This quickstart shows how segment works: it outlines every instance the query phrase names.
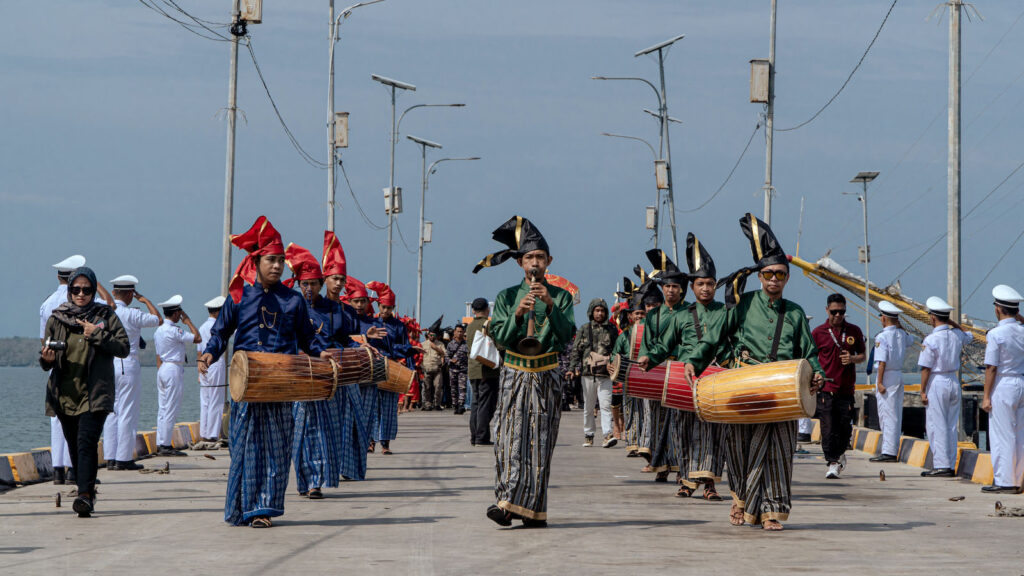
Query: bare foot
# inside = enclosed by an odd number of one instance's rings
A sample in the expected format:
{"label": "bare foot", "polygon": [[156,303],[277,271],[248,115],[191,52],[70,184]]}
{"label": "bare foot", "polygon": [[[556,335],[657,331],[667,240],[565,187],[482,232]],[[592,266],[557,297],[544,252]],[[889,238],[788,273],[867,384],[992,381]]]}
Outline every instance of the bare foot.
{"label": "bare foot", "polygon": [[762,529],[770,531],[781,531],[784,529],[782,524],[776,520],[765,520],[762,524]]}
{"label": "bare foot", "polygon": [[730,523],[735,526],[740,526],[744,524],[744,515],[743,511],[740,507],[735,504],[733,504],[730,510]]}

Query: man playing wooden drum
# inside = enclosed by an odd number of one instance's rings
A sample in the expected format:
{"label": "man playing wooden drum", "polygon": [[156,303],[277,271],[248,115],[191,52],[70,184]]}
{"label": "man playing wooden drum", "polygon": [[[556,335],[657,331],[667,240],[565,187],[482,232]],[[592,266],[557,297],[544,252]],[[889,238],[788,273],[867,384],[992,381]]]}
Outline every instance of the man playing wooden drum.
{"label": "man playing wooden drum", "polygon": [[[202,373],[225,352],[230,337],[235,334],[234,350],[296,354],[300,349],[312,356],[330,357],[316,339],[306,304],[298,293],[286,287],[279,281],[285,265],[284,248],[280,235],[265,216],[260,216],[246,233],[231,236],[231,243],[249,253],[239,265],[229,287],[231,300],[225,304],[211,332],[210,341],[197,362]],[[255,528],[272,527],[271,517],[282,515],[289,472],[293,429],[292,402],[270,402],[262,403],[232,402],[230,421],[230,449],[231,455],[224,520],[233,525],[250,525]]]}
{"label": "man playing wooden drum", "polygon": [[509,526],[515,518],[521,519],[525,527],[547,527],[547,488],[561,413],[562,380],[557,370],[559,353],[564,350],[574,331],[573,297],[568,291],[546,284],[544,275],[552,260],[547,242],[529,220],[515,215],[493,232],[492,238],[509,248],[487,256],[474,269],[474,273],[485,267],[495,266],[509,259],[515,259],[525,272],[525,280],[498,293],[489,332],[497,345],[506,349],[500,375],[500,394],[495,415],[496,422],[495,449],[496,461],[495,504],[488,508],[487,517],[501,526]]}
{"label": "man playing wooden drum", "polygon": [[[684,359],[688,374],[699,373],[712,361],[720,344],[730,340],[733,365],[766,363],[781,360],[806,359],[814,370],[812,393],[823,383],[823,373],[805,313],[799,305],[781,298],[789,276],[788,259],[769,227],[748,212],[739,222],[749,241],[755,265],[739,270],[720,282],[726,289],[726,305],[728,309],[719,342],[701,341]],[[781,522],[787,520],[791,509],[791,484],[794,452],[796,445],[797,424],[795,420],[788,422],[730,426],[727,442],[727,458],[734,501],[730,513],[730,520],[733,525],[760,523],[765,530],[783,530]],[[757,271],[763,289],[744,293],[745,278]]]}

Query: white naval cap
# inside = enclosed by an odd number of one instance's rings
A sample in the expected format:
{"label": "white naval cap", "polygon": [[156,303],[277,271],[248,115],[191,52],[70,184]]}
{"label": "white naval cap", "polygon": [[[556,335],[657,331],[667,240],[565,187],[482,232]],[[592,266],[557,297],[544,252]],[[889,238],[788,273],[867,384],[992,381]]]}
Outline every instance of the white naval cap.
{"label": "white naval cap", "polygon": [[85,266],[86,260],[84,256],[80,255],[74,255],[52,265],[58,272],[67,274],[80,267]]}
{"label": "white naval cap", "polygon": [[135,276],[129,275],[123,275],[111,280],[112,287],[116,290],[120,289],[123,290],[134,289],[139,281]]}
{"label": "white naval cap", "polygon": [[885,300],[879,302],[878,307],[881,314],[887,317],[892,318],[898,318],[900,313],[900,309],[889,301],[883,301]]}
{"label": "white naval cap", "polygon": [[940,317],[948,317],[953,310],[953,307],[940,297],[933,296],[926,299],[926,306],[929,312],[930,313]]}
{"label": "white naval cap", "polygon": [[181,295],[175,295],[167,300],[158,304],[162,308],[166,311],[180,309],[183,299]]}
{"label": "white naval cap", "polygon": [[1020,304],[1024,299],[1015,289],[1007,285],[998,285],[992,289],[992,293],[994,300],[994,304],[1000,306],[1007,308],[1019,308]]}
{"label": "white naval cap", "polygon": [[224,296],[218,296],[210,300],[205,303],[204,306],[209,309],[217,309],[222,308],[226,300]]}

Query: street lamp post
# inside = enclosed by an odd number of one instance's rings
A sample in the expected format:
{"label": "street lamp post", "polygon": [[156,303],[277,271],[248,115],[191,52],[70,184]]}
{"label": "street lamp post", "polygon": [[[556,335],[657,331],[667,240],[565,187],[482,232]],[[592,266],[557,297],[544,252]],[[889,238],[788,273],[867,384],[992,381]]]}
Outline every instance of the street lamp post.
{"label": "street lamp post", "polygon": [[[651,151],[653,159],[657,161],[657,154],[653,147],[649,142],[642,138],[633,136],[617,134],[613,133],[603,132],[602,135],[608,137],[627,139],[640,142],[646,145]],[[658,220],[657,216],[654,221],[654,247],[659,248],[659,231]],[[655,207],[660,210],[660,188],[656,187],[656,202]]]}
{"label": "street lamp post", "polygon": [[335,194],[336,124],[334,108],[334,76],[335,48],[338,38],[338,32],[342,20],[346,19],[356,8],[385,1],[383,0],[370,0],[355,4],[345,9],[335,18],[334,11],[334,0],[330,0],[329,5],[329,78],[328,101],[328,206],[328,230],[335,231]]}
{"label": "street lamp post", "polygon": [[390,161],[389,184],[390,201],[388,212],[387,257],[386,284],[391,285],[392,253],[393,229],[395,198],[394,175],[396,136],[397,132],[396,113],[396,91],[399,89],[411,91],[415,91],[416,87],[411,84],[373,74],[371,79],[390,88],[392,115],[392,127],[390,141]]}
{"label": "street lamp post", "polygon": [[864,334],[865,342],[870,342],[870,314],[871,309],[870,302],[869,275],[870,248],[868,242],[868,220],[867,197],[867,184],[879,176],[879,172],[860,172],[849,182],[854,183],[861,183],[863,187],[862,193],[858,196],[862,204],[863,216],[864,241],[865,291],[864,295],[865,307],[865,325]]}
{"label": "street lamp post", "polygon": [[[423,179],[421,197],[419,247],[419,258],[417,284],[416,319],[419,324],[421,320],[423,264],[425,198],[425,193],[429,185],[429,175],[436,171],[436,167],[443,162],[456,161],[471,161],[480,160],[480,157],[461,157],[459,158],[443,158],[435,161],[427,168],[423,172]],[[426,141],[409,136],[409,139],[414,141],[422,146],[424,162],[425,165],[425,154],[427,146],[441,148],[439,144]]]}
{"label": "street lamp post", "polygon": [[427,175],[426,166],[426,158],[427,148],[442,149],[442,145],[438,143],[416,137],[408,134],[407,138],[421,147],[422,161],[421,199],[419,215],[418,265],[417,279],[416,318],[418,323],[421,318],[422,274],[423,266],[424,234],[425,210],[425,196]]}

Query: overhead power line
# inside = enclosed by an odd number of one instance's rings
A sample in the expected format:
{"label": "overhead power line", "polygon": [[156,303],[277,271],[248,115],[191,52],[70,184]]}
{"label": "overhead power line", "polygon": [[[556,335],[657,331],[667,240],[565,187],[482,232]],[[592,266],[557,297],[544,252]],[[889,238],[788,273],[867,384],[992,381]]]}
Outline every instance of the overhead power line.
{"label": "overhead power line", "polygon": [[748,150],[754,138],[760,129],[762,124],[757,123],[752,133],[740,155],[734,164],[731,170],[725,179],[712,195],[712,196],[696,208],[685,210],[677,210],[678,214],[695,212],[701,209],[711,202],[725,187],[731,179]]}
{"label": "overhead power line", "polygon": [[193,17],[175,4],[173,6],[174,9],[188,17],[192,22],[183,21],[179,19],[159,6],[154,0],[138,0],[142,5],[176,23],[186,30],[198,36],[207,40],[222,42],[229,42],[231,39],[210,28],[200,20]]}
{"label": "overhead power line", "polygon": [[784,132],[793,131],[807,125],[813,121],[826,109],[834,102],[847,86],[864,61],[880,34],[891,14],[898,0],[894,0],[878,28],[874,36],[857,63],[838,90],[823,106],[808,119],[790,128],[774,129],[778,132]]}
{"label": "overhead power line", "polygon": [[339,160],[339,165],[351,196],[357,209],[365,223],[373,229],[376,230],[382,230],[386,229],[386,226],[379,225],[372,221],[363,209],[356,196],[346,171],[343,160]]}

